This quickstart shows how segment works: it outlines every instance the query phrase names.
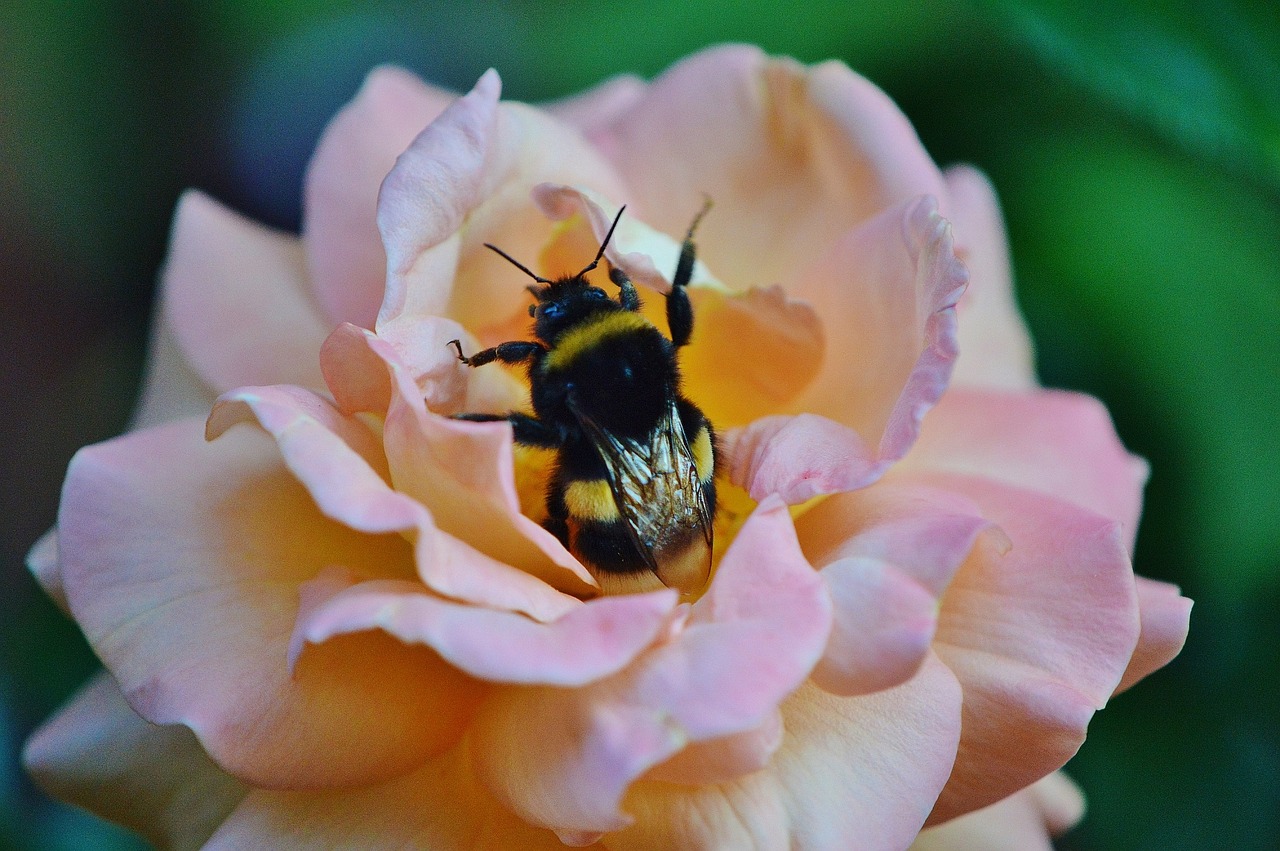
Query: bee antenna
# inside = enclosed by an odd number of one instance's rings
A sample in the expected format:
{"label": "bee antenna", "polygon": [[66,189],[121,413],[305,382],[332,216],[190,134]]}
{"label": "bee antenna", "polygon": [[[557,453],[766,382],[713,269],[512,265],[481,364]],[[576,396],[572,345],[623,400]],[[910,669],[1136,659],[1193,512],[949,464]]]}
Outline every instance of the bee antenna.
{"label": "bee antenna", "polygon": [[598,252],[593,261],[580,272],[577,277],[581,277],[587,273],[595,269],[603,256],[613,234],[627,206],[623,205],[619,210],[610,228],[601,244]]}
{"label": "bee antenna", "polygon": [[546,284],[553,283],[548,279],[540,276],[536,274],[524,265],[496,246],[485,242],[485,246],[499,255],[539,283]]}
{"label": "bee antenna", "polygon": [[688,230],[686,237],[686,241],[691,241],[695,230],[703,218],[714,204],[711,197],[708,193],[704,192],[702,194],[704,201],[703,205],[692,222]]}

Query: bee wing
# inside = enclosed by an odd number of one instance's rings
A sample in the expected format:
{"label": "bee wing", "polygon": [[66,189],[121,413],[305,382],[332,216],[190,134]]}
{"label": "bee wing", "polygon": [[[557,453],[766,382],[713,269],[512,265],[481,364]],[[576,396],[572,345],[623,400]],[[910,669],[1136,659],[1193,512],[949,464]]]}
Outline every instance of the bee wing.
{"label": "bee wing", "polygon": [[694,459],[675,401],[671,398],[662,418],[644,441],[613,435],[573,407],[574,412],[603,459],[616,504],[634,543],[650,568],[658,572],[658,555],[668,545],[684,539],[692,532],[700,532],[709,548],[712,541],[712,517]]}

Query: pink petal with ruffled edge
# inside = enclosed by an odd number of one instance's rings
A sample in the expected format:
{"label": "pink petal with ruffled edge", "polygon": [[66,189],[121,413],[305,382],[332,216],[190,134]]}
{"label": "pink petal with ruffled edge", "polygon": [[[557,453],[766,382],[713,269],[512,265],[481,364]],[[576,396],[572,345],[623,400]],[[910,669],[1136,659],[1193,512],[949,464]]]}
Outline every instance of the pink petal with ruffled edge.
{"label": "pink petal with ruffled edge", "polygon": [[470,764],[469,749],[465,741],[451,751],[412,774],[382,784],[358,789],[317,792],[252,791],[207,845],[208,851],[230,851],[248,848],[316,849],[357,848],[367,851],[403,851],[410,848],[449,851],[457,849],[516,849],[526,851],[563,851],[563,844],[549,831],[533,828],[499,805],[476,779]]}
{"label": "pink petal with ruffled edge", "polygon": [[1052,390],[1022,393],[957,387],[943,398],[930,415],[913,450],[903,463],[904,467],[979,475],[1073,502],[1120,523],[1131,550],[1142,505],[1142,492],[1149,472],[1146,462],[1124,450],[1105,407],[1096,399],[1082,394]]}
{"label": "pink petal with ruffled edge", "polygon": [[390,325],[445,314],[474,329],[508,317],[521,292],[511,281],[509,265],[483,247],[484,241],[496,244],[515,257],[532,258],[550,239],[554,228],[527,200],[533,186],[544,181],[571,182],[616,198],[621,192],[621,183],[608,165],[573,128],[523,104],[499,103],[500,82],[495,71],[485,73],[470,93],[453,104],[414,140],[387,177],[379,197],[378,222],[388,260],[386,294],[376,322],[380,334]]}
{"label": "pink petal with ruffled edge", "polygon": [[322,517],[307,493],[280,464],[277,446],[260,434],[244,429],[206,445],[198,422],[187,420],[121,437],[80,451],[70,465],[58,521],[63,569],[70,609],[135,710],[154,724],[188,724],[220,767],[255,786],[292,788],[366,783],[405,771],[452,743],[461,732],[482,688],[422,648],[408,648],[385,636],[354,636],[318,649],[290,678],[286,654],[301,585],[328,564],[341,563],[364,576],[398,578],[413,575],[411,550],[399,536],[357,534]]}
{"label": "pink petal with ruffled edge", "polygon": [[496,71],[489,69],[468,94],[454,102],[412,142],[383,182],[378,198],[377,221],[387,259],[387,277],[384,298],[376,320],[381,325],[403,316],[418,317],[444,314],[460,250],[460,229],[465,218],[481,202],[496,126],[501,82]]}
{"label": "pink petal with ruffled edge", "polygon": [[590,89],[563,99],[541,104],[540,108],[573,127],[589,138],[593,136],[596,129],[606,127],[630,111],[644,94],[647,84],[643,79],[631,74],[621,74],[608,79]]}
{"label": "pink petal with ruffled edge", "polygon": [[960,354],[953,377],[954,384],[1029,390],[1037,385],[1032,344],[1015,298],[1003,219],[993,187],[984,175],[972,167],[960,166],[948,170],[945,175],[949,200],[946,212],[954,227],[958,252],[970,273],[970,286],[958,304]]}
{"label": "pink petal with ruffled edge", "polygon": [[[455,420],[429,412],[409,371],[387,347],[371,348],[382,359],[390,379],[391,398],[384,425],[384,443],[395,489],[426,505],[440,529],[504,564],[512,565],[566,592],[586,596],[598,587],[587,571],[554,536],[522,513],[515,484],[512,428],[506,423],[475,423]],[[419,564],[424,571],[431,569],[430,564]]]}
{"label": "pink petal with ruffled edge", "polygon": [[807,414],[795,416],[775,416],[763,418],[723,436],[721,440],[724,467],[731,482],[746,489],[751,497],[758,501],[770,494],[777,494],[789,505],[800,504],[814,497],[864,487],[879,478],[884,469],[853,430],[823,417]]}
{"label": "pink petal with ruffled edge", "polygon": [[1062,773],[1056,772],[1007,798],[986,808],[924,831],[910,847],[910,851],[1053,851],[1054,846],[1050,838],[1065,832],[1082,818],[1085,806],[1083,795],[1073,782]]}
{"label": "pink petal with ruffled edge", "polygon": [[626,788],[648,769],[675,755],[687,744],[759,729],[770,717],[784,696],[799,686],[820,655],[830,623],[830,608],[820,580],[800,554],[786,508],[776,499],[761,504],[730,547],[707,594],[694,605],[686,627],[617,676],[580,689],[515,688],[496,693],[473,727],[478,773],[489,788],[522,817],[576,839],[626,826],[631,821],[618,807]]}
{"label": "pink petal with ruffled edge", "polygon": [[[771,59],[754,47],[728,46],[703,51],[669,68],[613,126],[594,130],[592,138],[620,169],[630,188],[636,214],[667,234],[684,233],[701,192],[708,193],[718,205],[698,231],[701,254],[734,289],[781,283],[789,289],[795,274],[839,235],[885,207],[919,194],[943,194],[942,180],[904,116],[882,92],[838,62],[807,69],[788,59]],[[787,239],[779,241],[778,228],[785,225]]]}
{"label": "pink petal with ruffled edge", "polygon": [[199,848],[247,793],[246,787],[217,767],[206,755],[189,729],[181,726],[158,726],[144,721],[129,706],[109,674],[99,673],[27,741],[22,760],[37,783],[49,794],[137,831],[160,848]]}
{"label": "pink petal with ruffled edge", "polygon": [[173,227],[170,252],[163,275],[163,322],[167,323],[188,364],[215,393],[248,384],[292,383],[315,388],[323,386],[316,354],[328,331],[309,293],[301,246],[295,238],[263,227],[236,214],[202,193],[190,189],[180,199]]}
{"label": "pink petal with ruffled edge", "polygon": [[570,608],[553,622],[541,623],[516,613],[458,604],[433,596],[417,583],[388,580],[357,583],[350,575],[336,576],[332,571],[317,580],[318,599],[308,600],[309,592],[304,588],[304,603],[291,644],[290,660],[302,653],[306,644],[320,644],[336,636],[379,629],[407,644],[427,646],[460,670],[485,681],[573,687],[617,673],[668,629],[677,598],[674,591],[604,598]]}
{"label": "pink petal with ruffled edge", "polygon": [[398,157],[414,139],[457,95],[425,84],[409,72],[385,65],[370,72],[355,98],[334,117],[319,140],[305,179],[303,241],[310,270],[313,290],[330,326],[344,321],[372,329],[382,299],[386,278],[386,258],[376,221],[379,188]]}
{"label": "pink petal with ruffled edge", "polygon": [[1192,600],[1182,596],[1178,587],[1174,585],[1136,576],[1136,586],[1140,616],[1140,634],[1138,644],[1116,692],[1124,691],[1145,677],[1168,664],[1181,651],[1188,634]]}
{"label": "pink petal with ruffled edge", "polygon": [[1094,711],[1102,707],[1117,686],[1138,641],[1139,621],[1132,571],[1116,522],[1056,499],[982,478],[938,475],[929,479],[967,496],[1009,536],[1007,544],[981,538],[944,595],[934,647],[964,688],[964,731],[954,771],[931,819],[936,823],[995,802],[1060,767],[1079,747]]}
{"label": "pink petal with ruffled edge", "polygon": [[957,352],[955,305],[964,289],[967,275],[954,253],[949,223],[938,215],[936,200],[922,197],[886,211],[842,238],[788,293],[812,301],[826,328],[827,353],[824,367],[794,408],[827,416],[854,429],[867,447],[874,447],[874,457],[880,470],[904,456],[916,438],[924,415],[944,393]]}
{"label": "pink petal with ruffled edge", "polygon": [[[508,564],[495,560],[438,531],[429,512],[411,497],[395,491],[385,481],[390,474],[378,440],[361,420],[341,414],[328,401],[299,388],[281,387],[245,388],[224,395],[215,406],[207,424],[206,437],[214,439],[239,422],[254,422],[275,438],[287,466],[306,488],[326,516],[357,531],[368,533],[409,532],[421,576],[436,591],[471,603],[523,612],[541,620],[554,620],[580,603]],[[484,535],[486,515],[471,518],[478,535]]]}
{"label": "pink petal with ruffled edge", "polygon": [[613,851],[665,848],[723,848],[888,849],[905,847],[917,833],[950,770],[960,730],[960,692],[954,676],[932,656],[915,678],[894,689],[859,698],[839,698],[807,685],[782,705],[787,734],[767,768],[724,785],[690,788],[642,781],[633,787],[623,806],[636,817],[634,826],[603,841]]}
{"label": "pink petal with ruffled edge", "polygon": [[797,533],[808,558],[817,566],[833,598],[834,625],[824,656],[813,675],[818,686],[841,695],[863,694],[896,685],[911,677],[923,662],[936,629],[939,600],[981,533],[998,535],[973,502],[957,494],[893,474],[871,488],[830,497],[809,509],[797,521]]}

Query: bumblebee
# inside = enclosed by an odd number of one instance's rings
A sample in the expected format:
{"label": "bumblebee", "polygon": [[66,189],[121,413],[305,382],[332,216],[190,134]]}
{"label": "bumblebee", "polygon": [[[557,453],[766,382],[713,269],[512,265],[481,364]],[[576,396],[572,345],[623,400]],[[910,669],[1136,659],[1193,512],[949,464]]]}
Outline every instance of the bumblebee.
{"label": "bumblebee", "polygon": [[529,308],[535,340],[509,341],[465,357],[459,340],[450,341],[462,363],[475,368],[495,361],[527,367],[533,413],[457,414],[459,420],[511,422],[517,443],[554,450],[556,459],[548,487],[546,527],[589,569],[605,593],[624,593],[672,587],[688,598],[701,592],[710,577],[716,493],[714,479],[716,460],[714,429],[700,409],[681,394],[677,351],[690,342],[694,319],[687,291],[695,263],[694,230],[711,205],[709,199],[692,223],[683,242],[666,307],[670,339],[640,313],[641,301],[634,285],[623,270],[609,264],[608,278],[620,289],[616,299],[588,281],[586,275],[598,266],[625,208],[620,209],[593,260],[579,273],[554,279],[541,277],[494,245],[485,244],[538,283],[526,287],[536,300]]}

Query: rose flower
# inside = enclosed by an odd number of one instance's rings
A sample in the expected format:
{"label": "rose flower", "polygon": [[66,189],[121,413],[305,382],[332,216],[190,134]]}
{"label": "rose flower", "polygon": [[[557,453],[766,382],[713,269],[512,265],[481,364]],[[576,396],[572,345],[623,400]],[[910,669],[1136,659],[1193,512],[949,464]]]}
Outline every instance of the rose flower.
{"label": "rose flower", "polygon": [[[543,110],[503,101],[493,71],[460,99],[393,69],[378,69],[325,132],[308,173],[301,239],[263,229],[193,191],[179,203],[145,389],[133,431],[79,452],[68,471],[57,529],[31,553],[33,572],[81,627],[107,669],[29,742],[25,760],[44,788],[173,847],[546,848],[906,848],[928,824],[920,843],[934,849],[1015,818],[1041,838],[1079,817],[1079,798],[1055,772],[1081,746],[1090,717],[1112,694],[1170,661],[1185,638],[1189,604],[1173,587],[1134,577],[1129,559],[1147,468],[1123,449],[1098,401],[1036,386],[1026,331],[1014,305],[1000,214],[988,183],[968,167],[940,172],[887,96],[837,62],[808,67],[735,46],[695,54],[649,85],[627,77]],[[715,204],[697,230],[692,344],[680,350],[681,392],[703,409],[718,433],[714,571],[705,589],[642,583],[630,594],[602,594],[597,576],[542,525],[553,453],[517,445],[508,423],[463,421],[451,415],[528,410],[528,387],[519,369],[462,365],[449,340],[468,353],[529,336],[527,277],[483,245],[491,243],[545,277],[573,274],[594,256],[622,203],[627,206],[592,282],[609,290],[608,265],[629,274],[659,329],[681,242],[705,192]]]}

